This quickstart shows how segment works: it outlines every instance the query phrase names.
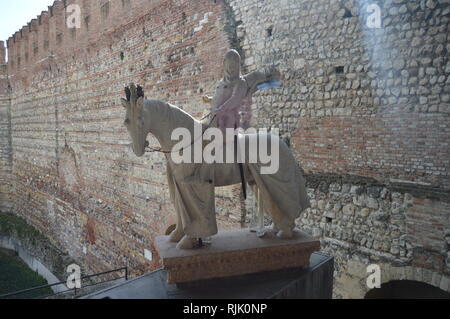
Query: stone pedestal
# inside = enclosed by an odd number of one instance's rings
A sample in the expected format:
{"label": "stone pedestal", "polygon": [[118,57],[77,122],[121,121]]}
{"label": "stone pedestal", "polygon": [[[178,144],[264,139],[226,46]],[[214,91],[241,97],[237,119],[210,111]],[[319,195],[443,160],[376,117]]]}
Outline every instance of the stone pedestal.
{"label": "stone pedestal", "polygon": [[224,231],[213,237],[211,244],[195,250],[178,250],[175,243],[171,243],[166,236],[156,238],[156,247],[161,257],[164,268],[167,273],[167,280],[169,284],[175,284],[187,283],[202,280],[251,274],[293,268],[305,267],[309,265],[311,254],[320,250],[320,242],[304,233],[296,230],[293,239],[285,240],[277,238],[273,232],[268,232],[263,238],[259,238],[253,233],[247,229],[243,230]]}
{"label": "stone pedestal", "polygon": [[261,299],[332,299],[334,263],[333,258],[319,252],[312,254],[308,267],[286,269],[232,277],[205,280],[184,284],[167,284],[167,272],[161,269],[87,296],[83,299],[181,299],[185,300],[200,299],[226,299],[241,300],[248,299],[252,300]]}

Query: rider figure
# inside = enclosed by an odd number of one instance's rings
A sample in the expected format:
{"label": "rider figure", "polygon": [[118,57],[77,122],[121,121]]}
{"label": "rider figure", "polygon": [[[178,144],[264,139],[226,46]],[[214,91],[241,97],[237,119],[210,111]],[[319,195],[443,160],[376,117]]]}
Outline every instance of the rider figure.
{"label": "rider figure", "polygon": [[[280,80],[280,72],[273,67],[265,72],[253,72],[245,76],[241,76],[241,58],[239,54],[236,50],[229,50],[226,54],[224,60],[224,77],[217,86],[215,94],[213,98],[204,96],[204,101],[209,101],[212,105],[211,115],[207,121],[211,122],[209,127],[218,127],[226,137],[226,129],[236,129],[241,128],[248,129],[250,125],[252,96],[257,90],[259,85],[267,82]],[[198,164],[193,175],[185,179],[185,183],[204,183],[211,180],[210,166]],[[245,110],[245,121],[241,124],[241,113]],[[203,172],[199,172],[200,169],[208,171]]]}

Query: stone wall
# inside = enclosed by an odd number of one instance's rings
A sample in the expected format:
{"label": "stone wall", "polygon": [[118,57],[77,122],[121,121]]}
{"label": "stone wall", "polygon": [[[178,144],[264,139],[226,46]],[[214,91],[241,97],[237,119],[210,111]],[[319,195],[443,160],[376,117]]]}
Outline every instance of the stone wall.
{"label": "stone wall", "polygon": [[384,179],[396,179],[449,188],[450,150],[448,146],[449,82],[448,37],[449,1],[372,1],[381,5],[383,29],[371,29],[366,26],[368,1],[363,7],[360,1],[255,1],[231,1],[237,18],[240,22],[242,47],[245,52],[247,70],[253,70],[272,64],[279,65],[284,74],[284,87],[274,91],[268,91],[258,97],[259,114],[256,123],[266,127],[277,126],[292,140],[293,147],[303,167],[309,171],[360,175]]}
{"label": "stone wall", "polygon": [[[12,145],[13,152],[11,186],[5,189],[14,189],[14,211],[66,248],[71,256],[83,261],[92,272],[128,265],[138,274],[159,267],[152,240],[174,222],[173,209],[168,197],[163,156],[149,153],[144,159],[136,159],[131,152],[119,100],[124,85],[131,81],[144,84],[147,98],[166,100],[199,117],[208,108],[200,102],[202,94],[211,94],[221,75],[222,56],[229,47],[237,48],[244,58],[244,68],[246,72],[277,64],[283,75],[283,88],[259,93],[255,96],[254,126],[280,128],[308,177],[308,188],[314,204],[298,221],[299,226],[321,239],[324,249],[336,257],[335,297],[363,297],[368,289],[365,284],[366,268],[371,263],[380,264],[383,280],[408,279],[426,282],[449,292],[449,253],[450,227],[448,198],[450,194],[449,101],[450,90],[449,37],[450,6],[448,0],[339,1],[335,0],[197,0],[112,0],[108,1],[57,1],[51,8],[8,40],[8,74],[12,88],[11,125],[12,144],[2,143],[2,154]],[[254,205],[250,200],[245,203],[241,200],[239,186],[218,190],[217,205],[221,228],[239,227]],[[79,3],[82,9],[82,28],[74,31],[64,27],[64,5]],[[366,25],[368,4],[379,4],[383,28],[373,30]],[[143,257],[145,249],[153,252],[154,259],[151,263]]]}
{"label": "stone wall", "polygon": [[[368,292],[366,267],[374,262],[381,265],[383,283],[395,279],[419,280],[449,291],[450,256],[449,251],[450,222],[449,218],[450,158],[449,136],[450,90],[449,34],[450,2],[446,0],[414,1],[401,0],[371,1],[337,1],[333,0],[277,1],[236,0],[230,2],[239,25],[238,32],[247,70],[254,70],[271,64],[278,65],[284,75],[283,88],[261,93],[256,97],[255,124],[261,127],[278,127],[288,140],[297,159],[308,175],[308,188],[314,204],[298,221],[299,226],[322,240],[323,248],[336,257],[335,296],[361,298]],[[377,4],[381,11],[382,29],[370,29],[366,22],[370,14],[367,10],[369,4]]]}
{"label": "stone wall", "polygon": [[448,291],[450,266],[449,251],[449,214],[450,208],[449,193],[423,188],[419,190],[414,187],[405,188],[402,184],[382,184],[372,179],[348,176],[310,175],[308,183],[311,206],[299,220],[297,225],[322,241],[323,249],[335,257],[335,297],[360,298],[370,291],[366,285],[367,266],[373,264],[380,265],[382,283],[403,279],[421,281],[439,288]]}

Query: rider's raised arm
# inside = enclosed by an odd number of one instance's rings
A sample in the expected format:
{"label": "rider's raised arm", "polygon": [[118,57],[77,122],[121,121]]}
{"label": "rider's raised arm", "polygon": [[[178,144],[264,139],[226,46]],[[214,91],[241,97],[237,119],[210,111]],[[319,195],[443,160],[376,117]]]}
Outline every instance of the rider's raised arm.
{"label": "rider's raised arm", "polygon": [[257,71],[248,74],[244,76],[246,82],[248,87],[248,93],[251,95],[258,91],[258,85],[270,81],[280,81],[281,77],[281,73],[275,68],[270,68],[262,72]]}

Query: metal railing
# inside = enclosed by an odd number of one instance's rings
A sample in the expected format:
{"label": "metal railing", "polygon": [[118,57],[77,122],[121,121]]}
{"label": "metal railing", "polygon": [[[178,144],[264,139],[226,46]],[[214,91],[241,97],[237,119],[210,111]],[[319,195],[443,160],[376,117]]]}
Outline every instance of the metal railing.
{"label": "metal railing", "polygon": [[[125,278],[126,281],[128,281],[128,266],[120,268],[91,275],[83,277],[80,277],[81,281],[89,279],[116,272],[120,272],[124,271],[125,272],[124,276],[117,278],[89,284],[85,285],[82,285],[82,287],[77,289],[75,286],[75,288],[39,297],[35,297],[35,299],[43,299],[73,292],[76,297],[78,292],[86,288],[114,281]],[[60,285],[64,285],[66,288],[66,281],[60,282],[26,289],[11,293],[0,295],[0,299],[9,299],[13,297],[17,297],[24,294],[40,290],[45,289],[51,288]]]}

